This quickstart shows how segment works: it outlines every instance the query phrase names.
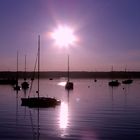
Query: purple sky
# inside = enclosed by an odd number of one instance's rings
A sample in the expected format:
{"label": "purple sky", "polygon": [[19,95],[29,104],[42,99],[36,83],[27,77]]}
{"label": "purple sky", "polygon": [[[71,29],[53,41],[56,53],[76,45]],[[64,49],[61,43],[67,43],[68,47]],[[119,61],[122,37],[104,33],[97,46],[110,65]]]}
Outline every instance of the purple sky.
{"label": "purple sky", "polygon": [[[19,70],[24,70],[24,56],[27,55],[27,70],[33,70],[37,51],[37,38],[40,33],[41,37],[41,70],[67,70],[67,54],[71,55],[70,56],[70,69],[84,71],[82,70],[95,71],[110,71],[112,65],[115,70],[123,70],[127,67],[127,70],[140,70],[140,0],[0,0],[0,70],[16,70],[16,56],[17,50],[19,53]],[[47,33],[50,32],[60,24],[67,25],[75,29],[75,34],[79,39],[75,46],[70,46],[68,50],[60,48],[54,45],[52,39],[47,36]]]}

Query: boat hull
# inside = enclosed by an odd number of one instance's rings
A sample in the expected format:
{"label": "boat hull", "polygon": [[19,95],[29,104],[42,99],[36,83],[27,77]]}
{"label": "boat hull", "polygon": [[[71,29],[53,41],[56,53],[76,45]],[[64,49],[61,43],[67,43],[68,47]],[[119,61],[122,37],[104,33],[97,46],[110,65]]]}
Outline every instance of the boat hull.
{"label": "boat hull", "polygon": [[21,89],[22,88],[18,85],[16,85],[13,87],[15,91],[20,91]]}
{"label": "boat hull", "polygon": [[130,84],[134,81],[132,79],[128,79],[121,82],[124,84]]}
{"label": "boat hull", "polygon": [[27,106],[32,108],[36,108],[41,107],[41,108],[46,107],[55,107],[56,105],[60,105],[61,103],[61,101],[54,98],[46,97],[38,97],[40,98],[36,97],[32,97],[34,98],[21,98],[22,102],[22,106]]}
{"label": "boat hull", "polygon": [[117,81],[119,80],[115,80],[111,81],[108,83],[110,87],[111,86],[119,86],[120,84],[121,83]]}
{"label": "boat hull", "polygon": [[29,83],[25,81],[25,83],[24,81],[21,85],[23,90],[24,89],[28,89],[29,87]]}
{"label": "boat hull", "polygon": [[73,88],[73,83],[71,82],[67,82],[65,86],[65,89],[70,90],[74,89]]}

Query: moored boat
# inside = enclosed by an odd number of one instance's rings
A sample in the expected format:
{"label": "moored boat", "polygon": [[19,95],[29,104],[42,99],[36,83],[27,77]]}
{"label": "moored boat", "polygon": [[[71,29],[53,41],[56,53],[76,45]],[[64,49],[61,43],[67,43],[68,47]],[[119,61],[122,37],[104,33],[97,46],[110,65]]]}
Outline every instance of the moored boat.
{"label": "moored boat", "polygon": [[25,57],[25,66],[24,79],[24,83],[23,81],[21,85],[22,89],[24,89],[25,90],[29,88],[29,84],[26,80],[26,54]]}
{"label": "moored boat", "polygon": [[40,81],[39,83],[40,75],[40,70],[39,72],[40,68],[40,35],[38,38],[38,55],[37,53],[38,59],[38,89],[36,93],[37,93],[37,97],[31,97],[25,98],[21,98],[22,104],[20,105],[25,106],[26,106],[34,108],[40,108],[55,107],[56,105],[60,105],[61,103],[61,101],[53,97],[40,97]]}
{"label": "moored boat", "polygon": [[70,82],[70,78],[69,67],[69,54],[68,57],[68,73],[67,77],[68,77],[65,87],[65,89],[69,90],[73,90],[73,86],[74,86],[73,82]]}
{"label": "moored boat", "polygon": [[131,79],[126,79],[128,80],[123,80],[122,83],[125,84],[129,84],[133,83],[133,80]]}
{"label": "moored boat", "polygon": [[71,90],[69,89],[73,89],[73,83],[68,81],[67,82],[65,86],[65,88]]}
{"label": "moored boat", "polygon": [[120,84],[121,83],[117,80],[113,80],[108,83],[110,87],[111,86],[119,86]]}
{"label": "moored boat", "polygon": [[18,84],[18,78],[19,80],[18,75],[18,50],[17,52],[17,66],[16,79],[16,83],[13,88],[13,89],[17,91],[21,90],[21,88]]}
{"label": "moored boat", "polygon": [[32,98],[21,98],[22,102],[22,106],[35,107],[33,108],[38,107],[42,108],[51,107],[55,107],[56,105],[60,105],[61,101],[56,99],[57,98],[51,97],[38,97],[40,98],[34,97],[30,97]]}

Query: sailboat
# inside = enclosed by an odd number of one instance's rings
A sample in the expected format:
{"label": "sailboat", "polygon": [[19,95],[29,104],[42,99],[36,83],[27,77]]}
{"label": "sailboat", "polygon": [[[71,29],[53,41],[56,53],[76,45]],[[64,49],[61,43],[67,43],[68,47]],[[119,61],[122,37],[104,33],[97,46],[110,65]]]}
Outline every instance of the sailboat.
{"label": "sailboat", "polygon": [[25,68],[24,77],[24,81],[21,85],[23,90],[24,89],[25,90],[29,88],[29,84],[26,80],[26,54],[25,56]]}
{"label": "sailboat", "polygon": [[125,79],[127,80],[123,80],[122,83],[125,84],[130,84],[134,81],[131,79]]}
{"label": "sailboat", "polygon": [[[123,84],[129,84],[133,83],[133,80],[129,78],[127,79],[122,81]],[[127,73],[126,72],[126,68],[125,71],[126,75]],[[128,75],[125,76],[128,77]]]}
{"label": "sailboat", "polygon": [[68,57],[68,76],[67,74],[68,77],[67,82],[65,86],[65,89],[70,90],[74,89],[73,88],[73,82],[70,82],[70,78],[69,67],[69,54]]}
{"label": "sailboat", "polygon": [[121,83],[117,80],[113,80],[108,83],[110,87],[111,86],[119,86],[120,84]]}
{"label": "sailboat", "polygon": [[17,54],[17,66],[16,79],[16,83],[14,87],[14,90],[18,91],[22,89],[21,88],[18,84],[18,51]]}
{"label": "sailboat", "polygon": [[56,105],[60,105],[61,103],[61,101],[53,97],[40,97],[40,79],[39,81],[40,77],[40,36],[38,36],[38,55],[37,53],[38,57],[38,90],[36,91],[37,95],[37,97],[31,97],[25,98],[21,98],[22,104],[22,106],[27,106],[33,108],[40,108],[55,107]]}
{"label": "sailboat", "polygon": [[[108,81],[108,85],[113,87],[114,85],[115,87],[120,85],[120,82],[117,80],[113,80],[109,82]],[[112,67],[112,72],[111,70],[113,76],[113,65]]]}

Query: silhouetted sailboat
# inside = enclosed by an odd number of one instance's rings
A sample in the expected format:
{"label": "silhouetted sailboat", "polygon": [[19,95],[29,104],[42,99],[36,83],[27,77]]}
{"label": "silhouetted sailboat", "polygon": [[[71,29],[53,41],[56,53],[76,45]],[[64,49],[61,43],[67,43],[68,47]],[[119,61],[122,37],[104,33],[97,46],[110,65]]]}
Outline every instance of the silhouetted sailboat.
{"label": "silhouetted sailboat", "polygon": [[25,56],[25,68],[24,77],[24,81],[21,85],[23,90],[24,89],[25,90],[29,88],[29,84],[26,80],[26,54]]}
{"label": "silhouetted sailboat", "polygon": [[73,88],[73,82],[70,82],[70,78],[69,67],[69,54],[68,57],[68,76],[67,74],[68,77],[67,82],[65,86],[65,89],[70,90],[74,89]]}
{"label": "silhouetted sailboat", "polygon": [[18,78],[19,80],[18,73],[18,51],[17,53],[17,66],[16,79],[16,83],[14,87],[14,90],[18,91],[22,89],[21,88],[18,84]]}
{"label": "silhouetted sailboat", "polygon": [[119,86],[120,84],[121,83],[117,80],[113,80],[108,83],[110,87],[111,86]]}
{"label": "silhouetted sailboat", "polygon": [[125,76],[129,79],[126,79],[121,82],[124,84],[129,84],[133,83],[133,80],[129,78],[128,77],[128,75],[125,68],[125,74],[126,72]]}
{"label": "silhouetted sailboat", "polygon": [[127,80],[123,80],[122,83],[125,84],[129,84],[133,83],[133,80],[131,79],[125,79]]}
{"label": "silhouetted sailboat", "polygon": [[[117,80],[113,80],[109,82],[108,81],[108,85],[113,87],[114,86],[119,86],[120,84],[121,83]],[[112,68],[112,72],[111,70],[112,76],[113,78],[113,72],[114,74],[113,69],[113,65]]]}
{"label": "silhouetted sailboat", "polygon": [[61,101],[56,99],[57,98],[51,97],[40,97],[40,81],[39,83],[40,75],[40,35],[38,38],[38,55],[37,53],[38,57],[38,84],[37,97],[31,97],[25,98],[21,98],[22,104],[22,106],[26,106],[34,108],[38,108],[51,107],[55,107],[56,105],[60,105]]}

